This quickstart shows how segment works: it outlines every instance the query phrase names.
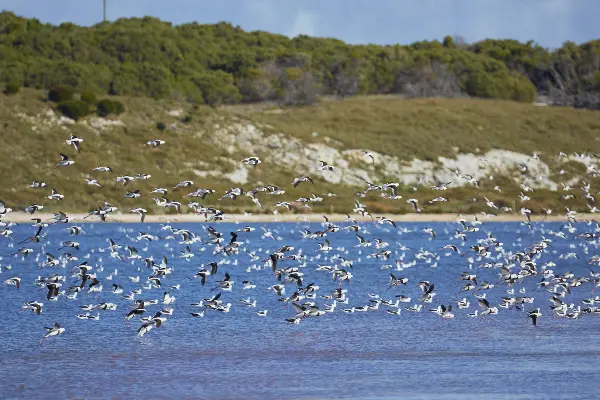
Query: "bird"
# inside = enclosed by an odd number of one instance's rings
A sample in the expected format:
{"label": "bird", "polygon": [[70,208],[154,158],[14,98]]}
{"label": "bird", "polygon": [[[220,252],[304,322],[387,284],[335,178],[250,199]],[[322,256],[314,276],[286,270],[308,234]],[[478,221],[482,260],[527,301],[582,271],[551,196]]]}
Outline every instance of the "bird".
{"label": "bird", "polygon": [[320,164],[318,168],[321,171],[333,171],[334,169],[335,168],[324,161],[319,161]]}
{"label": "bird", "polygon": [[529,320],[530,319],[531,319],[533,326],[537,326],[537,319],[542,316],[542,313],[540,312],[540,308],[536,308],[535,310],[529,311],[527,316]]}
{"label": "bird", "polygon": [[88,185],[95,186],[102,188],[103,187],[96,179],[92,179],[84,178],[85,181]]}
{"label": "bird", "polygon": [[20,287],[21,278],[19,277],[14,277],[4,280],[4,283],[8,285],[11,285],[16,286],[17,289],[21,288]]}
{"label": "bird", "polygon": [[192,186],[194,182],[189,180],[187,181],[183,181],[177,184],[174,188],[175,189],[179,188],[180,187],[188,187]]}
{"label": "bird", "polygon": [[44,182],[38,180],[34,180],[29,186],[31,188],[37,189],[39,188],[43,188],[47,186],[48,185]]}
{"label": "bird", "polygon": [[57,322],[56,322],[53,327],[47,327],[45,328],[47,332],[46,333],[43,338],[42,341],[50,337],[58,336],[59,335],[64,333],[65,332],[65,328],[61,327],[61,325]]}
{"label": "bird", "polygon": [[308,176],[299,176],[301,177],[297,177],[293,180],[292,185],[295,189],[300,183],[305,182],[309,182],[312,184],[314,184],[313,180]]}
{"label": "bird", "polygon": [[34,301],[31,301],[24,303],[20,311],[31,310],[34,314],[39,315],[41,314],[44,304],[40,302]]}
{"label": "bird", "polygon": [[71,146],[72,145],[77,152],[80,152],[81,144],[83,141],[84,140],[74,135],[70,135],[70,138],[65,141],[65,145],[66,144]]}
{"label": "bird", "polygon": [[3,215],[5,215],[13,211],[12,208],[10,208],[6,207],[6,203],[2,200],[0,200],[0,216]]}
{"label": "bird", "polygon": [[61,194],[57,192],[57,190],[53,188],[51,191],[51,195],[47,196],[48,199],[52,200],[56,200],[61,201],[64,199],[64,195]]}
{"label": "bird", "polygon": [[413,198],[407,200],[407,203],[411,204],[415,212],[421,212],[421,210],[418,205],[418,200]]}
{"label": "bird", "polygon": [[138,188],[137,190],[131,191],[126,192],[122,199],[128,198],[133,199],[138,198],[141,196],[140,191]]}
{"label": "bird", "polygon": [[252,156],[254,157],[249,157],[242,160],[242,162],[248,165],[255,166],[262,163],[259,157],[256,157]]}
{"label": "bird", "polygon": [[112,167],[100,166],[98,167],[93,168],[93,171],[106,172],[113,172]]}
{"label": "bird", "polygon": [[146,213],[147,215],[147,210],[143,208],[138,207],[131,210],[130,209],[130,213],[138,213],[140,216],[140,222],[143,223],[145,219]]}
{"label": "bird", "polygon": [[68,156],[62,153],[60,153],[60,157],[61,159],[55,168],[62,167],[64,167],[72,165],[76,162],[72,160],[70,160]]}

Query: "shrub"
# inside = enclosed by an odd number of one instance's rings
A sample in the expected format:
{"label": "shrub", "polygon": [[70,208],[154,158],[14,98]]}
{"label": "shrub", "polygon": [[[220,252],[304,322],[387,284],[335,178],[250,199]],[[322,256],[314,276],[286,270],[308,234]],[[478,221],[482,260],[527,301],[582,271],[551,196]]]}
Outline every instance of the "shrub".
{"label": "shrub", "polygon": [[95,93],[89,91],[85,91],[81,93],[80,98],[83,101],[91,105],[95,104],[96,102],[97,97],[96,97]]}
{"label": "shrub", "polygon": [[115,107],[115,113],[118,115],[123,114],[121,113],[125,112],[125,106],[119,101],[114,100],[113,103]]}
{"label": "shrub", "polygon": [[192,116],[190,115],[185,116],[182,120],[182,121],[184,124],[188,124],[188,123],[192,122]]}
{"label": "shrub", "polygon": [[167,128],[166,127],[165,123],[161,122],[157,122],[156,126],[158,130],[163,131]]}
{"label": "shrub", "polygon": [[16,82],[7,82],[5,86],[5,88],[4,93],[8,95],[18,93],[20,90],[20,85]]}
{"label": "shrub", "polygon": [[101,99],[96,105],[96,111],[97,115],[101,117],[105,117],[111,114],[115,114],[116,110],[115,105],[113,101],[108,99]]}
{"label": "shrub", "polygon": [[125,107],[121,102],[108,99],[102,99],[97,103],[96,107],[96,111],[97,115],[101,117],[105,117],[111,114],[120,115],[125,111]]}
{"label": "shrub", "polygon": [[73,89],[65,86],[57,86],[49,91],[48,95],[48,99],[56,103],[64,102],[69,101],[73,99],[74,93]]}
{"label": "shrub", "polygon": [[88,103],[80,100],[67,100],[69,101],[58,102],[57,108],[63,115],[76,121],[84,117],[90,113],[90,109]]}

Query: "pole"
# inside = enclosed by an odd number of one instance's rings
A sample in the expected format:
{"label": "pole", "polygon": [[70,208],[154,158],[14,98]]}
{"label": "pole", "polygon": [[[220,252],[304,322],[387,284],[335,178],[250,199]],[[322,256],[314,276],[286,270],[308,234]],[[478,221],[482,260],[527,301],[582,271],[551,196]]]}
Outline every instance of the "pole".
{"label": "pole", "polygon": [[103,21],[106,22],[107,20],[107,0],[103,0]]}

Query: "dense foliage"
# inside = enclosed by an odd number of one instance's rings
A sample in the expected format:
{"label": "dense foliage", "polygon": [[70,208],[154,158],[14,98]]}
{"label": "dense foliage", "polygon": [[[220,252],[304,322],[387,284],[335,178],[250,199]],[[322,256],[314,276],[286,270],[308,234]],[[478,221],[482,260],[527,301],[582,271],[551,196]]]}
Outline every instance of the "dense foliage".
{"label": "dense foliage", "polygon": [[7,95],[15,94],[19,92],[20,90],[20,85],[16,82],[6,82],[4,92]]}
{"label": "dense foliage", "polygon": [[95,93],[90,91],[85,91],[80,94],[80,100],[81,100],[91,105],[95,105],[97,97]]}
{"label": "dense foliage", "polygon": [[87,28],[68,23],[55,26],[0,12],[0,82],[14,81],[25,86],[50,89],[58,85],[70,86],[79,91],[92,91],[102,94],[142,96],[183,100],[214,105],[239,102],[274,101],[290,105],[311,103],[320,95],[388,94],[397,93],[415,97],[432,96],[454,97],[465,96],[533,101],[537,93],[545,95],[555,104],[594,108],[600,107],[600,39],[579,45],[569,42],[556,51],[549,51],[531,42],[523,43],[511,40],[486,40],[469,45],[447,36],[442,42],[419,42],[408,46],[348,45],[336,39],[301,36],[292,38],[260,31],[248,33],[228,23],[205,25],[194,23],[175,26],[151,17],[124,19]]}
{"label": "dense foliage", "polygon": [[76,121],[88,115],[90,112],[89,104],[84,101],[80,100],[68,100],[57,103],[57,109],[65,116]]}
{"label": "dense foliage", "polygon": [[49,90],[48,95],[48,100],[57,103],[69,101],[73,99],[74,93],[73,89],[67,86],[63,85],[57,85]]}
{"label": "dense foliage", "polygon": [[109,99],[101,99],[96,105],[96,112],[98,116],[102,117],[106,117],[112,114],[114,115],[118,115],[124,112],[125,109],[123,103]]}

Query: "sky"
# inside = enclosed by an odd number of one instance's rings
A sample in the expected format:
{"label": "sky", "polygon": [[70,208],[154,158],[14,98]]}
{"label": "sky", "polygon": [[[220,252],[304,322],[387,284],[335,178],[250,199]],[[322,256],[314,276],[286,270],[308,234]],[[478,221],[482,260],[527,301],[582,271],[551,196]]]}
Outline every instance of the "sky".
{"label": "sky", "polygon": [[[129,17],[152,16],[178,24],[196,21],[200,23],[230,22],[247,30],[261,30],[284,34],[292,37],[301,34],[326,37],[335,37],[354,44],[374,43],[378,44],[409,43],[422,40],[442,39],[445,35],[462,36],[468,43],[487,38],[509,38],[524,41],[533,40],[544,47],[555,48],[568,40],[578,43],[600,38],[600,0],[108,0],[108,20]],[[92,25],[102,20],[102,0],[0,0],[0,9],[12,11],[21,16],[37,18],[43,22],[58,24],[62,22],[73,22],[79,25]]]}

